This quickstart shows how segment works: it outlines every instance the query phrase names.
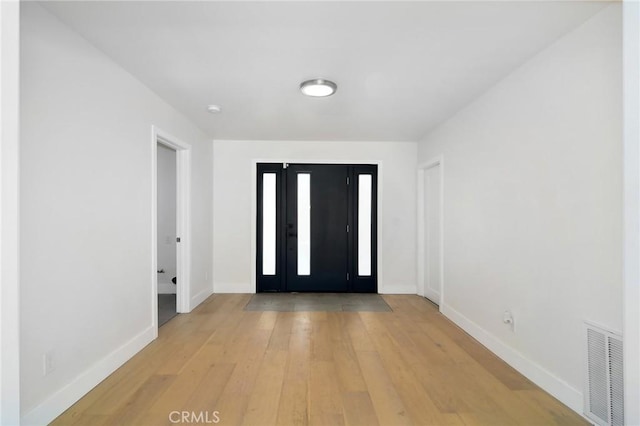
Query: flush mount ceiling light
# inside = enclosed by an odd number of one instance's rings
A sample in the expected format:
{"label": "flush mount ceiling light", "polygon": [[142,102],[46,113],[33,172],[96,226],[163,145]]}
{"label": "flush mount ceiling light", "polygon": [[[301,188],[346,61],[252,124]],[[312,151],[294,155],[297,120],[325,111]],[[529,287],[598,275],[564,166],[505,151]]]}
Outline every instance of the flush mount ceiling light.
{"label": "flush mount ceiling light", "polygon": [[221,107],[217,105],[215,105],[211,104],[213,105],[208,105],[207,110],[210,113],[220,113],[221,111]]}
{"label": "flush mount ceiling light", "polygon": [[337,89],[337,85],[333,82],[328,80],[322,79],[314,79],[308,80],[300,84],[300,89],[302,93],[308,96],[315,97],[325,97],[333,95]]}

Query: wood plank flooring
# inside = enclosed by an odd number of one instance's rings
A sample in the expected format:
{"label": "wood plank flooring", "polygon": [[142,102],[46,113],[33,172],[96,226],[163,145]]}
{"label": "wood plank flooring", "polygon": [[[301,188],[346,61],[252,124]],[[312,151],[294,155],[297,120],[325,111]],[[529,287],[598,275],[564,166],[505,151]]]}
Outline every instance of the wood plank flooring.
{"label": "wood plank flooring", "polygon": [[178,316],[160,329],[158,338],[54,421],[53,425],[170,425],[183,414],[170,412],[187,412],[191,424],[248,425],[583,425],[588,423],[500,360],[439,313],[436,307],[421,297],[406,295],[383,296],[394,312],[269,312],[243,311],[251,295],[214,295],[191,313]]}

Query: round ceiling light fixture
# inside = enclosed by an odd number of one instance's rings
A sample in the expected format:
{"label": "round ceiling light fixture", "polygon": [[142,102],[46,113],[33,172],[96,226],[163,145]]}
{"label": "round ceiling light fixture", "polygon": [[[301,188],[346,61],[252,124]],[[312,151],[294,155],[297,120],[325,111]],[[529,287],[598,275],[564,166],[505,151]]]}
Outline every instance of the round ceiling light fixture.
{"label": "round ceiling light fixture", "polygon": [[211,104],[213,105],[208,105],[207,110],[210,113],[219,113],[221,112],[221,108],[219,105],[215,105]]}
{"label": "round ceiling light fixture", "polygon": [[337,85],[333,82],[328,80],[322,79],[312,79],[302,82],[300,85],[300,89],[302,93],[308,96],[315,97],[325,97],[333,95],[337,89]]}

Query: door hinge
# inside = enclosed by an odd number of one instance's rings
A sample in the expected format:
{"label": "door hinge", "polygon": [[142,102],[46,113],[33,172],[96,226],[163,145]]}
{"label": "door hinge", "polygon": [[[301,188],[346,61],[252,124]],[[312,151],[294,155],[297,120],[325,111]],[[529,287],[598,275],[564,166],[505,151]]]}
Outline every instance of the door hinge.
{"label": "door hinge", "polygon": [[179,237],[177,237],[176,240],[177,243],[180,243],[181,242],[181,238]]}
{"label": "door hinge", "polygon": [[289,164],[287,163],[283,163],[283,169],[287,169]]}
{"label": "door hinge", "polygon": [[348,273],[347,272],[346,277],[347,281],[351,280],[350,279],[350,274]]}
{"label": "door hinge", "polygon": [[349,225],[346,225],[346,232],[349,233],[350,232],[350,228]]}

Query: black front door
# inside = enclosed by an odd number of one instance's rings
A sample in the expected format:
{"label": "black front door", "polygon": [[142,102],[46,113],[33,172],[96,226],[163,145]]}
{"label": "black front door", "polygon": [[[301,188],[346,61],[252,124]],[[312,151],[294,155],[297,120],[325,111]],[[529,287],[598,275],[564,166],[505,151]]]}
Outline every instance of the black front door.
{"label": "black front door", "polygon": [[348,188],[347,182],[349,167],[342,165],[290,165],[287,169],[286,225],[287,251],[287,290],[298,292],[348,292],[348,221],[349,217]]}
{"label": "black front door", "polygon": [[257,165],[257,291],[318,292],[377,292],[376,263],[377,253],[377,215],[376,211],[377,165],[291,164],[271,163]]}

